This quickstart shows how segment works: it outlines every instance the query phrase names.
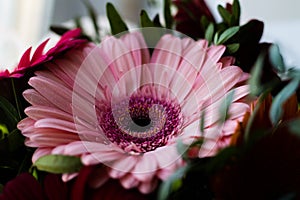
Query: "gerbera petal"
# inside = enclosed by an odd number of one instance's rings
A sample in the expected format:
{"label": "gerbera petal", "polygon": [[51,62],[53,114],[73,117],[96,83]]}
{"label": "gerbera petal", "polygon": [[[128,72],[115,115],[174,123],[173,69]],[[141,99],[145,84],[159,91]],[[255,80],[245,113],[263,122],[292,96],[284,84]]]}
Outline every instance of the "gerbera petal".
{"label": "gerbera petal", "polygon": [[30,55],[32,47],[28,48],[22,56],[20,60],[19,64],[17,68],[20,69],[24,68],[25,67],[30,66]]}
{"label": "gerbera petal", "polygon": [[50,148],[40,148],[36,149],[32,157],[32,162],[34,163],[41,157],[47,155],[49,155],[52,149]]}
{"label": "gerbera petal", "polygon": [[150,54],[146,43],[141,33],[135,32],[132,34],[127,34],[121,37],[122,41],[124,42],[130,51],[132,55],[135,65],[135,66],[139,66],[150,61]]}
{"label": "gerbera petal", "polygon": [[38,46],[33,55],[31,61],[31,63],[34,63],[38,61],[43,54],[44,49],[50,39],[48,39],[46,40]]}

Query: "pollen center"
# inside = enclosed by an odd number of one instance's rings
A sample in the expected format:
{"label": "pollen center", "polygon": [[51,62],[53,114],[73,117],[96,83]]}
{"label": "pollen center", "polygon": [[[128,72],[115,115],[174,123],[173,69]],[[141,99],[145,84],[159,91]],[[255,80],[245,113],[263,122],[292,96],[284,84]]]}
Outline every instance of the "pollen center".
{"label": "pollen center", "polygon": [[113,106],[109,105],[105,106],[105,108],[98,109],[98,120],[101,128],[108,139],[119,146],[126,151],[143,152],[151,151],[161,146],[164,146],[169,140],[171,138],[177,135],[180,129],[182,122],[181,111],[179,105],[173,102],[169,102],[162,100],[158,100],[151,97],[133,97],[128,101],[122,101]]}

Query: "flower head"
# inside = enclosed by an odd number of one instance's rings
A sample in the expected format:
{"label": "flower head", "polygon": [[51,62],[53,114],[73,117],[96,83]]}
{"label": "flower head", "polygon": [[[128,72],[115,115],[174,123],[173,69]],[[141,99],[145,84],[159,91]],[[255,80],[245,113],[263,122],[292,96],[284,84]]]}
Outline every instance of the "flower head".
{"label": "flower head", "polygon": [[[33,157],[33,161],[46,154],[62,154],[80,156],[84,165],[104,164],[106,166],[94,184],[99,185],[109,178],[119,179],[124,188],[132,188],[137,187],[142,193],[150,193],[156,186],[159,179],[164,180],[173,172],[181,166],[185,164],[176,148],[179,140],[188,145],[192,143],[195,139],[204,138],[204,142],[198,154],[199,157],[211,156],[230,142],[230,136],[233,132],[238,122],[250,106],[242,101],[249,91],[248,86],[243,84],[247,76],[238,66],[230,66],[232,59],[223,59],[219,61],[225,49],[223,46],[209,46],[206,40],[195,41],[189,38],[181,39],[171,35],[164,35],[157,43],[151,56],[141,33],[133,32],[124,35],[118,39],[112,36],[105,39],[99,48],[91,43],[82,50],[73,50],[60,59],[48,64],[45,70],[36,72],[36,76],[31,78],[29,84],[34,88],[24,92],[24,96],[31,105],[24,112],[29,116],[19,123],[18,127],[27,138],[26,145],[38,148]],[[234,93],[225,123],[219,123],[220,116],[219,108],[231,92]],[[200,131],[200,115],[205,112],[204,131]],[[63,178],[67,179],[71,177],[66,174]]]}
{"label": "flower head", "polygon": [[85,39],[80,39],[81,34],[81,30],[79,29],[75,29],[65,33],[60,39],[56,45],[50,49],[45,53],[43,53],[44,49],[47,44],[49,40],[49,39],[46,40],[38,46],[34,53],[32,57],[30,55],[32,47],[28,48],[22,56],[18,65],[11,73],[9,70],[0,71],[0,79],[10,77],[18,77],[16,78],[23,76],[23,75],[27,69],[37,66],[50,60],[58,56],[62,53],[69,49],[78,47],[80,45],[87,42]]}

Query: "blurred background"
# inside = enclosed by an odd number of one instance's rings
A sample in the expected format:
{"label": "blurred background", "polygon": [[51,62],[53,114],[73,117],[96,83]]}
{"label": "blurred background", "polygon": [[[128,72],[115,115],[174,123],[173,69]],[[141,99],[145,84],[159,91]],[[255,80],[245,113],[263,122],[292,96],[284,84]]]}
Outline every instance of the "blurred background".
{"label": "blurred background", "polygon": [[[49,25],[70,24],[73,18],[87,16],[87,11],[81,0],[0,0],[0,68],[14,67],[22,54],[28,47],[35,46],[49,36],[54,37],[49,31]],[[265,29],[263,41],[275,42],[279,44],[287,64],[300,66],[300,40],[298,37],[300,34],[300,0],[287,0],[283,1],[279,0],[240,0],[242,10],[241,23],[247,22],[250,19],[255,18],[265,21]],[[129,22],[132,27],[136,26],[139,22],[139,14],[141,9],[146,9],[152,18],[156,13],[162,13],[162,0],[89,0],[97,11],[101,19],[101,23],[103,27],[108,27],[105,15],[105,6],[107,2],[112,2],[125,20]],[[226,2],[233,2],[230,0],[205,0],[217,18],[219,17],[217,13],[217,4],[225,5]],[[84,23],[88,20],[83,20]]]}

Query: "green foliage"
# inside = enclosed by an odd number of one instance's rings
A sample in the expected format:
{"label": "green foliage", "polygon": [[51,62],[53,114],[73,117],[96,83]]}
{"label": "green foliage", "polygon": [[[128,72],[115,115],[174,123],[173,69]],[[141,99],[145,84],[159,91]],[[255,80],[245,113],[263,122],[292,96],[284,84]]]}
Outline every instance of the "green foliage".
{"label": "green foliage", "polygon": [[121,17],[113,5],[114,4],[108,3],[107,2],[106,8],[107,16],[110,24],[111,30],[112,35],[116,35],[123,32],[128,31],[128,28],[124,21],[123,21]]}
{"label": "green foliage", "polygon": [[181,140],[178,140],[176,145],[178,154],[182,156],[181,157],[185,160],[188,160],[187,154],[186,153],[189,147],[189,146],[184,144]]}
{"label": "green foliage", "polygon": [[229,117],[229,116],[228,112],[233,100],[234,95],[234,91],[233,90],[229,92],[226,96],[219,109],[219,117],[220,115],[219,123],[222,123],[226,121]]}
{"label": "green foliage", "polygon": [[281,54],[280,55],[280,51],[278,45],[272,45],[269,50],[270,60],[272,64],[279,73],[282,73],[286,71],[286,70],[283,58]]}
{"label": "green foliage", "polygon": [[95,42],[99,42],[101,41],[100,36],[100,32],[99,34],[100,29],[97,22],[97,14],[94,8],[90,2],[88,1],[90,0],[82,0],[82,1],[87,9],[88,11],[89,16],[92,21],[94,30],[96,37],[94,40]]}
{"label": "green foliage", "polygon": [[38,159],[34,164],[35,168],[36,166],[38,170],[44,171],[52,173],[71,173],[78,172],[82,166],[82,165],[81,161],[79,157],[63,155],[47,155]]}
{"label": "green foliage", "polygon": [[229,28],[222,33],[218,39],[216,43],[217,45],[226,43],[229,39],[230,39],[238,32],[240,27],[239,26],[236,26]]}
{"label": "green foliage", "polygon": [[231,16],[230,12],[223,7],[224,6],[218,5],[218,11],[225,23],[229,25],[231,21]]}
{"label": "green foliage", "polygon": [[164,17],[166,25],[166,28],[171,29],[172,27],[173,22],[173,18],[171,14],[171,0],[164,0]]}
{"label": "green foliage", "polygon": [[146,11],[144,10],[142,10],[140,14],[140,20],[141,26],[142,28],[149,27],[161,27],[160,23],[159,22],[159,15],[157,15],[152,21],[149,17]]}
{"label": "green foliage", "polygon": [[227,49],[226,50],[229,54],[233,54],[237,52],[239,50],[240,44],[238,43],[234,43],[232,44],[226,45]]}
{"label": "green foliage", "polygon": [[299,138],[300,136],[300,118],[297,118],[293,120],[288,123],[288,127],[291,133],[292,133],[298,136]]}
{"label": "green foliage", "polygon": [[218,11],[223,20],[223,24],[224,23],[230,27],[234,26],[238,26],[240,21],[240,12],[241,14],[240,8],[240,4],[238,0],[234,0],[232,6],[232,13],[222,6],[220,4],[218,7]]}
{"label": "green foliage", "polygon": [[189,166],[185,166],[180,168],[174,173],[165,181],[160,185],[158,193],[158,200],[164,200],[168,199],[168,195],[169,196],[171,192],[178,190],[179,188],[182,184],[182,179],[188,170],[189,168]]}
{"label": "green foliage", "polygon": [[296,90],[299,86],[299,82],[300,80],[296,79],[294,79],[280,91],[274,99],[270,110],[270,117],[271,121],[274,125],[278,123],[283,113],[283,111],[282,106],[285,101],[292,96],[292,95]]}
{"label": "green foliage", "polygon": [[14,106],[6,99],[5,98],[0,96],[0,114],[1,112],[0,122],[1,124],[5,124],[9,131],[15,129],[17,124],[20,120],[19,114],[18,113]]}
{"label": "green foliage", "polygon": [[241,12],[240,9],[241,11],[239,0],[234,0],[232,6],[232,19],[233,25],[239,25],[240,21],[240,16]]}
{"label": "green foliage", "polygon": [[205,39],[209,41],[211,43],[213,39],[214,33],[214,24],[212,23],[210,23],[207,28],[205,32]]}
{"label": "green foliage", "polygon": [[258,58],[251,72],[251,76],[249,80],[250,89],[250,93],[254,96],[256,96],[260,94],[263,90],[262,86],[260,82],[262,74],[263,63],[264,59],[264,55],[262,53]]}
{"label": "green foliage", "polygon": [[51,31],[61,36],[62,35],[70,30],[71,29],[61,26],[59,26],[51,25],[50,28]]}

